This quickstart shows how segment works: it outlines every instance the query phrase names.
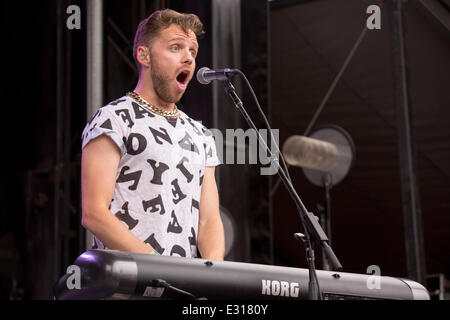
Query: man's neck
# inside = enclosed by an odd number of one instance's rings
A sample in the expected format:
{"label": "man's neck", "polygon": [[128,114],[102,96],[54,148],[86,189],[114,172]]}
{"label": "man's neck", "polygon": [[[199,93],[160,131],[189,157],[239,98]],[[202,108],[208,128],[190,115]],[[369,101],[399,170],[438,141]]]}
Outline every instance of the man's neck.
{"label": "man's neck", "polygon": [[169,103],[164,101],[160,99],[153,88],[153,84],[145,83],[140,79],[134,90],[137,94],[138,94],[145,100],[149,103],[156,107],[165,111],[171,111],[175,109],[175,103]]}

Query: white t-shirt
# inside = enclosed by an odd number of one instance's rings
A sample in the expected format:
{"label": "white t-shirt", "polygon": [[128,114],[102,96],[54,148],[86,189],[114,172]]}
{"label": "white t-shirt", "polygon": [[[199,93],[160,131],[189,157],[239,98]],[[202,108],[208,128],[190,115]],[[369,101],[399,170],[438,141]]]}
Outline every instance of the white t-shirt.
{"label": "white t-shirt", "polygon": [[[197,239],[199,215],[199,206],[203,176],[205,167],[219,165],[213,135],[202,124],[191,119],[182,110],[178,119],[171,119],[152,113],[127,95],[99,109],[86,126],[82,135],[82,149],[91,140],[103,134],[111,138],[120,149],[121,157],[116,178],[114,195],[110,205],[110,211],[125,224],[135,236],[155,249],[159,254],[172,256],[197,257]],[[93,248],[105,249],[105,245],[94,236]]]}

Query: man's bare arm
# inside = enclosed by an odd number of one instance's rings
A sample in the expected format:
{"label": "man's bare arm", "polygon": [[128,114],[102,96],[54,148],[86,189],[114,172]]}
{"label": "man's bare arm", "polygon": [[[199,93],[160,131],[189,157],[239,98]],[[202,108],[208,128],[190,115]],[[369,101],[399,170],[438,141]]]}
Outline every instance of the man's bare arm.
{"label": "man's bare arm", "polygon": [[215,167],[206,167],[204,172],[199,211],[199,226],[197,243],[202,259],[223,260],[225,251],[225,241],[223,225],[220,215],[219,204],[219,199],[217,187],[214,174]]}
{"label": "man's bare arm", "polygon": [[109,137],[103,135],[94,139],[87,144],[83,150],[82,155],[82,225],[91,232],[110,249],[139,253],[151,253],[153,249],[133,235],[129,230],[109,209],[110,202],[113,196],[120,157],[119,149]]}

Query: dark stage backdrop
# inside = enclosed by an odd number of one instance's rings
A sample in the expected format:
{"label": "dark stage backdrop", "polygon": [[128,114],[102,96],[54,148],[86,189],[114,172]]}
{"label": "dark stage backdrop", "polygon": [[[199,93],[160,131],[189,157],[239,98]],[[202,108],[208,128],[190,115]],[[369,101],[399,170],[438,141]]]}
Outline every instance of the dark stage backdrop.
{"label": "dark stage backdrop", "polygon": [[[400,166],[398,155],[397,118],[394,100],[394,81],[391,14],[392,6],[387,2],[381,10],[381,30],[368,31],[316,122],[315,127],[332,124],[342,127],[352,136],[356,149],[355,165],[346,180],[331,190],[332,246],[347,272],[365,273],[369,265],[379,265],[382,275],[408,277],[400,177]],[[317,0],[313,1],[274,1],[270,15],[270,61],[271,117],[274,127],[280,128],[280,144],[292,135],[303,135],[312,118],[366,24],[366,8],[376,1],[339,1]],[[426,271],[428,275],[439,273],[450,275],[450,215],[450,200],[450,125],[450,96],[448,88],[450,81],[450,45],[448,32],[415,1],[409,1],[404,5],[407,54],[411,97],[413,142],[417,154],[419,189],[423,225]],[[292,234],[302,229],[293,203],[284,188],[279,187],[273,198],[275,264],[306,267],[303,248],[292,239]],[[324,190],[308,183],[300,167],[292,167],[290,171],[295,187],[309,210],[319,214],[318,204],[324,205]],[[316,263],[321,268],[320,252]]]}
{"label": "dark stage backdrop", "polygon": [[[85,121],[85,34],[78,30],[66,32],[66,9],[69,4],[75,4],[84,9],[84,1],[44,1],[30,2],[24,10],[23,4],[12,1],[1,1],[2,25],[5,47],[2,62],[2,90],[4,123],[1,127],[1,134],[4,138],[4,168],[1,181],[0,266],[1,298],[20,299],[24,298],[45,299],[53,297],[51,288],[56,278],[79,252],[79,160],[81,131]],[[61,213],[57,218],[55,207]]]}

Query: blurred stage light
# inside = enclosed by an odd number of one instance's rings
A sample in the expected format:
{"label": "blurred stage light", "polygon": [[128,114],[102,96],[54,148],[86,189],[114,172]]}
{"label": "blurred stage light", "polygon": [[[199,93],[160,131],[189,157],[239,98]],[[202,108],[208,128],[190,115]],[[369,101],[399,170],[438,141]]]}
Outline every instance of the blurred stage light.
{"label": "blurred stage light", "polygon": [[354,162],[355,154],[355,150],[353,142],[349,134],[343,129],[337,126],[322,127],[312,132],[309,137],[298,135],[293,135],[286,140],[283,146],[282,151],[286,161],[289,165],[294,166],[301,167],[307,179],[313,184],[320,187],[324,187],[328,178],[332,180],[327,182],[334,186],[343,180],[348,174]]}

